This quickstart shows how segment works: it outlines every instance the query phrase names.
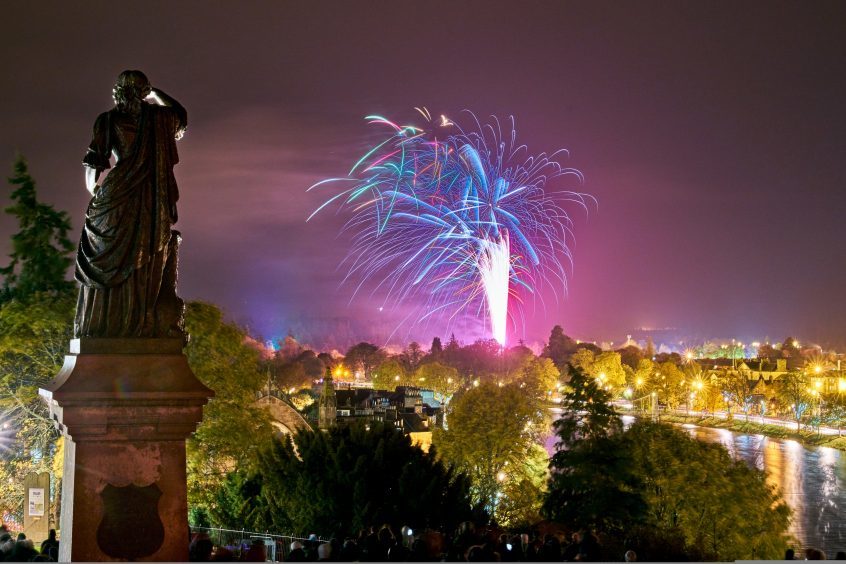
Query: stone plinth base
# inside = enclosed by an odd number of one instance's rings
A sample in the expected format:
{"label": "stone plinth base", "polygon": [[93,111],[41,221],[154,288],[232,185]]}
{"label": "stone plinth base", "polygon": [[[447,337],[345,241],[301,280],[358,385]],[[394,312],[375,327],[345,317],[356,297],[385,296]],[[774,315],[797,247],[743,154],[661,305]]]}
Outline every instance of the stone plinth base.
{"label": "stone plinth base", "polygon": [[214,394],[193,375],[183,354],[181,339],[74,339],[59,376],[42,392],[66,440],[62,497],[60,561],[146,560],[151,561],[187,561],[188,543],[185,442],[202,418],[202,407]]}

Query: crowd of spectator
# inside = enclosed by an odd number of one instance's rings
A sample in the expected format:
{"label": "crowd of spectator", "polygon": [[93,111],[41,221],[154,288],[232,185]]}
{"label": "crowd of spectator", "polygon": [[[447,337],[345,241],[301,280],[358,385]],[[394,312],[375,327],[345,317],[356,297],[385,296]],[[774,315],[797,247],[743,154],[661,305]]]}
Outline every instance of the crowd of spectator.
{"label": "crowd of spectator", "polygon": [[10,562],[58,562],[58,552],[59,544],[54,528],[49,531],[48,539],[44,540],[38,549],[32,540],[27,538],[24,533],[18,533],[16,537],[4,526],[0,526],[0,560]]}
{"label": "crowd of spectator", "polygon": [[[601,558],[598,538],[589,531],[579,531],[565,539],[560,533],[532,534],[528,533],[512,534],[489,528],[477,529],[471,522],[464,522],[451,535],[429,530],[417,532],[406,526],[397,530],[388,525],[367,528],[354,537],[334,537],[327,541],[320,541],[315,534],[304,540],[295,540],[288,545],[276,547],[276,559],[291,562],[438,562],[538,562],[561,561],[596,561]],[[263,561],[268,557],[266,543],[256,538],[250,545],[236,546],[215,546],[206,533],[196,533],[193,538],[189,552],[192,561]],[[636,561],[636,554],[630,550],[620,555],[619,560]]]}

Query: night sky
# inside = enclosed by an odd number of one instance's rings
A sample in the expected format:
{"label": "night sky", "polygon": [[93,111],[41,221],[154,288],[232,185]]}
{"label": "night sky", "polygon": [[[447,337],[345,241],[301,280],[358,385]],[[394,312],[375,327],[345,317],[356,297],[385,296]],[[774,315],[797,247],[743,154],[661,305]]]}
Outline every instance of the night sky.
{"label": "night sky", "polygon": [[[120,70],[141,68],[154,84],[187,106],[190,124],[175,172],[180,186],[180,293],[184,298],[211,300],[255,334],[273,340],[291,331],[307,342],[340,346],[356,338],[385,339],[398,321],[365,297],[348,305],[353,288],[339,285],[344,273],[336,268],[349,247],[337,233],[343,217],[304,221],[323,198],[304,191],[319,179],[343,175],[374,139],[362,117],[376,112],[402,122],[421,122],[414,105],[456,118],[463,108],[480,115],[515,116],[519,137],[535,152],[569,148],[567,164],[585,173],[583,189],[600,201],[588,214],[572,208],[576,224],[575,262],[568,295],[527,321],[526,340],[543,340],[556,322],[574,337],[619,340],[636,327],[673,327],[695,338],[783,339],[788,334],[824,344],[846,344],[846,228],[846,3],[840,2],[483,2],[144,2],[121,4],[101,2],[7,3],[0,26],[2,85],[0,157],[9,172],[16,149],[27,157],[42,198],[71,213],[77,239],[87,201],[81,162],[95,117],[111,107],[111,88]],[[7,255],[13,220],[0,217],[0,254]],[[428,344],[435,331],[413,336]]]}

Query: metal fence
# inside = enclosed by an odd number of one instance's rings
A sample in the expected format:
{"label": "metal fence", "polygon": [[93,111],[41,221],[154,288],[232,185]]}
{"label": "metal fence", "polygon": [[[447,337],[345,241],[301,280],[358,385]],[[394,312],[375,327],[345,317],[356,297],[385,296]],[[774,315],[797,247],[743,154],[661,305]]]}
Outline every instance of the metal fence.
{"label": "metal fence", "polygon": [[[198,527],[191,526],[191,533],[206,533],[216,547],[224,547],[232,551],[236,558],[240,558],[249,548],[256,539],[264,541],[267,553],[267,561],[285,561],[290,553],[292,543],[298,541],[304,544],[310,539],[296,536],[266,532],[218,528]],[[317,537],[317,542],[328,542],[324,538]]]}

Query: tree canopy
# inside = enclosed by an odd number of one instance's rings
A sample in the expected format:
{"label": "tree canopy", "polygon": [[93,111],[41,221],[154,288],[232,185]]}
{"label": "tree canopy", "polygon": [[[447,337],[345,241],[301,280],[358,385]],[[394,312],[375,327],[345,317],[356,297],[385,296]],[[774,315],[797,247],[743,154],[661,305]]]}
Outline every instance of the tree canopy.
{"label": "tree canopy", "polygon": [[245,332],[235,325],[224,321],[222,313],[216,306],[201,302],[190,302],[186,309],[186,329],[191,338],[185,350],[189,363],[197,378],[217,394],[204,409],[203,420],[187,443],[189,502],[196,507],[207,507],[213,503],[211,497],[223,482],[227,474],[236,468],[249,466],[255,461],[258,445],[272,435],[269,413],[254,405],[256,393],[266,382],[266,373],[260,367],[259,351],[247,344]]}
{"label": "tree canopy", "polygon": [[[777,491],[766,483],[764,473],[730,457],[723,446],[699,442],[675,427],[647,422],[637,422],[624,431],[608,405],[609,396],[590,379],[575,371],[570,390],[565,396],[563,417],[555,425],[561,442],[550,463],[551,473],[543,508],[545,516],[575,528],[592,527],[625,537],[627,545],[636,547],[639,557],[650,560],[673,559],[681,555],[701,560],[768,559],[783,556],[790,511]],[[671,547],[681,547],[681,552],[670,552]]]}
{"label": "tree canopy", "polygon": [[[4,211],[18,220],[18,230],[12,237],[11,261],[0,273],[4,278],[0,309],[0,407],[4,431],[1,437],[4,455],[0,461],[0,511],[18,519],[22,517],[23,490],[20,483],[28,472],[51,471],[58,448],[56,442],[59,436],[50,417],[46,404],[38,394],[39,390],[55,377],[62,365],[71,335],[75,302],[73,292],[74,284],[66,279],[74,246],[67,237],[70,226],[69,215],[39,201],[33,179],[29,173],[25,159],[19,155],[14,164],[14,174],[9,180],[14,189],[10,196],[13,203]],[[54,475],[53,494],[58,494],[59,473]]]}
{"label": "tree canopy", "polygon": [[492,383],[483,383],[456,396],[450,403],[446,418],[448,428],[434,430],[433,441],[444,462],[471,477],[474,503],[479,504],[501,521],[497,512],[506,484],[523,479],[531,475],[531,470],[526,467],[535,452],[533,446],[537,444],[537,435],[533,430],[544,423],[544,415],[537,407],[537,403],[517,384],[499,386]]}
{"label": "tree canopy", "polygon": [[363,424],[335,427],[326,432],[300,431],[292,437],[271,440],[260,452],[257,466],[250,472],[237,471],[231,475],[213,514],[218,523],[263,530],[267,529],[287,531],[303,535],[315,532],[342,536],[354,534],[366,527],[390,523],[396,527],[407,525],[415,529],[428,528],[450,530],[470,516],[469,484],[465,476],[447,468],[432,455],[412,446],[409,438],[388,425],[370,423],[369,431]]}

